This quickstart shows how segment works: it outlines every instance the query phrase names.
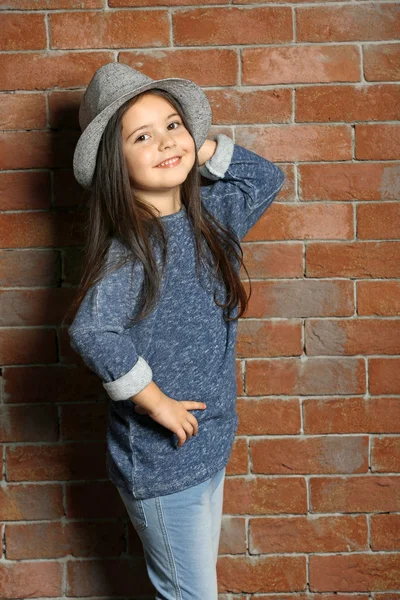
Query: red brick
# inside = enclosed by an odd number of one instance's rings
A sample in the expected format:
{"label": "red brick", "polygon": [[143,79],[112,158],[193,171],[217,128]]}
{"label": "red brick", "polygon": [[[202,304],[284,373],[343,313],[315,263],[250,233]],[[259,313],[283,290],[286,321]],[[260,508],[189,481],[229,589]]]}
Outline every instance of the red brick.
{"label": "red brick", "polygon": [[48,250],[36,250],[0,250],[0,284],[2,288],[21,286],[27,286],[52,287],[56,286],[60,278],[60,256],[58,251]]}
{"label": "red brick", "polygon": [[363,204],[357,205],[357,239],[400,239],[400,202],[397,203],[375,203],[367,205]]}
{"label": "red brick", "polygon": [[374,121],[395,120],[399,118],[400,112],[400,87],[392,84],[372,85],[359,85],[321,86],[309,86],[300,88],[296,92],[296,122],[329,122]]}
{"label": "red brick", "polygon": [[303,399],[304,433],[309,434],[354,433],[400,433],[400,401],[396,398],[372,398],[366,399],[354,397],[353,398]]}
{"label": "red brick", "polygon": [[255,435],[278,434],[293,434],[300,433],[300,425],[301,425],[299,400],[295,399],[291,399],[285,400],[238,398],[236,407],[239,417],[239,421],[237,435]]}
{"label": "red brick", "polygon": [[396,200],[400,195],[400,163],[333,163],[331,164],[303,164],[298,166],[299,172],[299,187],[300,199],[305,201],[314,200],[344,201],[361,200]]}
{"label": "red brick", "polygon": [[6,172],[0,173],[0,210],[19,210],[28,209],[32,210],[37,209],[49,208],[51,204],[50,191],[50,172],[26,172],[20,171],[18,172]]}
{"label": "red brick", "polygon": [[346,125],[313,125],[291,124],[278,127],[274,126],[258,127],[241,127],[236,134],[236,142],[274,162],[285,161],[311,161],[350,160],[352,156],[351,128]]}
{"label": "red brick", "polygon": [[360,315],[369,315],[396,316],[400,315],[400,281],[357,281],[357,313]]}
{"label": "red brick", "polygon": [[396,159],[400,158],[400,124],[355,124],[356,149],[355,158],[363,160],[381,160]]}
{"label": "red brick", "polygon": [[23,481],[28,479],[32,481],[40,481],[78,479],[87,479],[106,478],[105,443],[94,443],[44,444],[38,446],[26,444],[7,448],[7,475],[8,481]]}
{"label": "red brick", "polygon": [[243,89],[239,90],[230,89],[226,90],[209,90],[206,94],[212,108],[213,120],[215,124],[257,123],[261,122],[266,123],[277,123],[288,122],[291,120],[292,108],[292,93],[290,89],[268,90],[259,90],[255,91]]}
{"label": "red brick", "polygon": [[[111,7],[116,7],[120,6],[127,7],[131,6],[136,8],[137,7],[143,7],[164,6],[166,5],[165,0],[109,0],[108,4]],[[171,7],[177,7],[181,6],[185,7],[189,5],[197,5],[199,0],[169,0],[167,5]],[[211,5],[218,4],[220,5],[229,3],[229,0],[202,0],[202,5]]]}
{"label": "red brick", "polygon": [[0,215],[0,228],[2,232],[2,237],[0,242],[1,248],[27,248],[40,246],[43,247],[57,247],[62,246],[77,245],[82,243],[83,232],[78,228],[75,215],[71,213],[57,212],[32,211],[34,212],[27,212],[4,213]]}
{"label": "red brick", "polygon": [[[267,47],[261,48],[242,48],[242,85],[263,85],[293,83],[309,83],[342,81],[353,81],[358,82],[360,78],[360,54],[357,47],[343,45],[337,46],[313,45]],[[303,88],[298,88],[296,92],[296,96],[301,92]]]}
{"label": "red brick", "polygon": [[234,441],[231,454],[227,465],[226,470],[227,475],[236,475],[247,474],[249,470],[249,464],[247,442],[244,438],[236,438]]}
{"label": "red brick", "polygon": [[70,523],[52,522],[50,523],[43,523],[15,524],[6,526],[6,556],[7,560],[62,558],[70,555],[74,557],[101,556],[119,556],[124,550],[124,526],[121,522],[97,523],[74,522]]}
{"label": "red brick", "polygon": [[[57,9],[73,9],[77,8],[76,0],[51,0],[51,5],[48,0],[6,0],[2,6],[8,9],[37,10],[45,10],[47,11]],[[79,8],[102,8],[103,4],[101,0],[79,0]]]}
{"label": "red brick", "polygon": [[[244,254],[244,262],[251,279],[255,278],[259,279],[272,278],[298,278],[303,276],[303,246],[300,242],[288,244],[286,242],[274,243],[254,242],[250,244],[243,242],[242,247]],[[241,279],[247,279],[247,275],[242,267],[241,272]]]}
{"label": "red brick", "polygon": [[384,512],[400,510],[400,476],[364,475],[359,476],[327,477],[311,477],[309,482],[310,486],[311,509],[313,513],[332,512],[350,513],[355,512]]}
{"label": "red brick", "polygon": [[301,355],[303,350],[302,343],[302,325],[300,321],[296,322],[290,321],[274,321],[270,322],[264,321],[245,319],[239,320],[236,354],[239,357],[256,357],[279,356],[288,356]]}
{"label": "red brick", "polygon": [[400,472],[400,437],[375,437],[372,442],[371,457],[371,461],[372,471],[377,472]]}
{"label": "red brick", "polygon": [[394,39],[398,36],[400,21],[397,3],[358,2],[354,4],[347,4],[336,6],[296,7],[297,35],[296,39],[300,42],[308,41],[317,42],[361,41]]}
{"label": "red brick", "polygon": [[[248,596],[243,595],[239,595],[235,594],[233,597],[232,594],[219,594],[218,597],[219,600],[233,600],[231,599],[238,600],[247,600]],[[284,597],[285,596],[280,596],[281,599],[284,600]],[[271,600],[273,600],[273,596],[272,595]],[[285,600],[288,600],[287,597]]]}
{"label": "red brick", "polygon": [[54,597],[63,595],[63,565],[58,562],[47,561],[43,562],[37,561],[32,562],[23,562],[9,563],[5,562],[0,564],[0,595],[3,599],[12,598],[40,598],[45,596]]}
{"label": "red brick", "polygon": [[48,168],[57,168],[70,166],[72,159],[74,150],[78,136],[76,132],[72,131],[27,131],[25,132],[5,132],[0,134],[0,139],[2,147],[2,151],[0,155],[0,168],[5,169]]}
{"label": "red brick", "polygon": [[[119,52],[118,62],[126,64],[144,73],[154,79],[173,77],[178,77],[194,81],[201,86],[232,86],[238,83],[239,60],[236,50],[224,48],[185,49],[167,48],[160,50],[154,48],[150,50],[138,51],[123,51]],[[129,0],[122,0],[126,5]],[[133,0],[136,6],[138,0]],[[144,0],[147,6],[149,0]],[[206,63],[207,69],[203,68]]]}
{"label": "red brick", "polygon": [[219,550],[219,554],[245,554],[247,549],[246,546],[246,518],[234,517],[226,515],[222,519],[222,523]]}
{"label": "red brick", "polygon": [[301,590],[305,590],[307,582],[306,575],[306,559],[302,556],[271,556],[266,557],[220,557],[217,567],[218,581],[218,591],[235,593],[244,592],[250,593],[271,592],[293,592]]}
{"label": "red brick", "polygon": [[254,554],[295,552],[302,553],[331,552],[346,552],[368,549],[368,528],[365,516],[350,517],[346,516],[340,517],[330,517],[301,516],[286,518],[272,517],[249,519],[249,553]]}
{"label": "red brick", "polygon": [[[86,86],[92,78],[95,71],[103,65],[114,60],[114,52],[76,52],[64,53],[43,53],[37,52],[0,54],[0,87],[1,91],[14,90],[43,90],[56,87],[66,88],[71,87]],[[48,2],[46,0],[46,9]]]}
{"label": "red brick", "polygon": [[369,391],[373,394],[400,394],[400,358],[370,358],[368,362],[369,364]]}
{"label": "red brick", "polygon": [[261,477],[249,479],[242,477],[227,477],[224,484],[224,505],[223,510],[224,514],[273,514],[292,513],[303,514],[307,512],[306,481],[301,477]]}
{"label": "red brick", "polygon": [[56,331],[53,329],[23,328],[25,327],[13,328],[0,328],[0,364],[5,365],[40,363],[53,363],[57,361],[57,354]]}
{"label": "red brick", "polygon": [[[74,290],[69,288],[49,288],[45,289],[5,290],[0,290],[0,301],[2,305],[2,313],[0,316],[0,326],[7,326],[55,325],[60,323],[72,300]],[[43,309],[44,305],[47,307],[45,311]]]}
{"label": "red brick", "polygon": [[[12,129],[38,129],[45,128],[47,124],[45,95],[39,94],[35,94],[5,93],[0,95],[0,128],[9,130]],[[2,177],[8,174],[3,174]]]}
{"label": "red brick", "polygon": [[0,442],[33,442],[54,441],[58,441],[58,416],[56,407],[48,406],[31,407],[27,406],[3,406],[0,406]]}
{"label": "red brick", "polygon": [[56,49],[75,49],[141,47],[165,46],[169,44],[169,24],[167,11],[163,10],[107,11],[77,11],[61,13],[52,13],[49,17],[51,48]]}
{"label": "red brick", "polygon": [[337,355],[400,354],[400,321],[393,321],[392,319],[353,318],[349,319],[308,319],[305,325],[305,346],[307,355]]}
{"label": "red brick", "polygon": [[23,484],[14,485],[10,483],[0,487],[0,517],[1,521],[10,521],[54,519],[60,519],[64,516],[63,501],[63,492],[61,484],[42,484],[38,485],[21,483]]}
{"label": "red brick", "polygon": [[368,457],[369,441],[367,436],[361,437],[320,436],[306,439],[302,438],[258,439],[250,441],[250,449],[252,472],[264,474],[298,474],[321,473],[362,473],[368,471]]}
{"label": "red brick", "polygon": [[349,394],[365,393],[365,365],[364,360],[357,358],[308,358],[304,360],[293,358],[282,358],[280,359],[252,360],[247,362],[246,371],[246,386],[248,395],[294,395]]}
{"label": "red brick", "polygon": [[245,316],[255,318],[275,317],[292,318],[327,316],[351,316],[354,312],[354,302],[352,285],[351,281],[315,281],[304,279],[299,280],[275,281],[252,281],[252,293]]}
{"label": "red brick", "polygon": [[348,204],[290,204],[278,203],[271,206],[252,228],[245,238],[245,241],[265,239],[269,240],[322,239],[353,239],[355,234],[353,212],[352,207]]}
{"label": "red brick", "polygon": [[293,36],[292,13],[290,7],[252,7],[248,8],[224,7],[220,8],[198,8],[174,11],[172,15],[173,27],[174,45],[179,46],[212,45],[250,44],[258,44],[292,42]]}
{"label": "red brick", "polygon": [[236,376],[237,392],[238,395],[242,395],[244,391],[243,377],[244,377],[243,373],[244,369],[244,361],[235,359]]}
{"label": "red brick", "polygon": [[42,14],[32,14],[14,13],[3,13],[2,18],[2,36],[0,39],[0,50],[14,51],[27,50],[38,50],[45,49],[47,44],[45,22],[45,16]]}
{"label": "red brick", "polygon": [[355,592],[366,591],[378,591],[398,589],[400,585],[400,554],[350,554],[339,556],[324,556],[310,555],[310,590],[314,592],[319,591]]}
{"label": "red brick", "polygon": [[306,272],[308,277],[339,277],[362,278],[394,278],[400,276],[400,243],[391,241],[383,242],[362,241],[349,243],[309,242],[306,249]]}
{"label": "red brick", "polygon": [[388,551],[393,550],[398,550],[400,546],[400,514],[377,514],[375,515],[371,515],[370,521],[371,531],[371,549],[375,551],[384,550]]}
{"label": "red brick", "polygon": [[367,44],[363,45],[364,65],[364,76],[367,81],[393,81],[400,80],[400,43],[375,44]]}

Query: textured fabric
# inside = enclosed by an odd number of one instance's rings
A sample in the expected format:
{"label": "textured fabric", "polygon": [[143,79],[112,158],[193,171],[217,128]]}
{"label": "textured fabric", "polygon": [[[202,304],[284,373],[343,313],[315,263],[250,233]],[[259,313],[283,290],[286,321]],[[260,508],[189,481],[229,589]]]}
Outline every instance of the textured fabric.
{"label": "textured fabric", "polygon": [[[132,283],[132,268],[129,264],[106,276],[87,293],[69,329],[71,344],[87,364],[101,379],[110,397],[107,436],[107,464],[109,476],[114,483],[140,499],[173,493],[204,481],[227,464],[238,424],[236,409],[236,355],[237,320],[224,322],[222,309],[215,304],[213,297],[214,289],[219,302],[227,297],[221,282],[213,282],[206,270],[198,279],[195,268],[195,246],[191,225],[184,206],[179,212],[161,217],[168,239],[168,258],[159,301],[155,310],[133,327],[128,327],[128,321],[137,306],[143,274],[141,265],[135,264]],[[214,138],[217,142],[216,152],[201,168],[202,174],[209,174],[210,184],[201,187],[202,201],[207,210],[241,240],[272,203],[282,186],[285,178],[282,170],[270,161],[236,144],[227,136],[220,134]],[[199,432],[178,448],[176,435],[147,416],[136,413],[130,397],[145,388],[152,379],[166,395],[177,400],[195,400],[205,402],[208,408],[190,411],[198,420]],[[113,239],[108,256],[108,264],[123,253],[124,249],[117,239]],[[161,258],[156,250],[156,260],[159,265]]]}

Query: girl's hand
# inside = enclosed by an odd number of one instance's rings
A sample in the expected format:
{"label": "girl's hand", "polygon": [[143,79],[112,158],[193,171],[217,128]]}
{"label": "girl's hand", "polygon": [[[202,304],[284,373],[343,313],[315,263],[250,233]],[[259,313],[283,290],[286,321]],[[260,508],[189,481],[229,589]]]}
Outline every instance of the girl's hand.
{"label": "girl's hand", "polygon": [[195,416],[191,414],[188,410],[201,409],[206,409],[205,403],[196,401],[178,401],[163,394],[162,398],[154,410],[149,411],[139,406],[135,406],[135,411],[140,414],[148,414],[154,420],[170,430],[178,436],[178,446],[182,446],[187,439],[198,433],[198,422]]}

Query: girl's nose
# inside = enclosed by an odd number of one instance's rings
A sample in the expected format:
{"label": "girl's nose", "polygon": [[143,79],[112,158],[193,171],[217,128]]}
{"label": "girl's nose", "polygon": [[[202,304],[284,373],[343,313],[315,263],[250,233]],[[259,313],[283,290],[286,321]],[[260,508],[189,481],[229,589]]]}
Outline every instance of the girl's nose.
{"label": "girl's nose", "polygon": [[166,132],[161,136],[160,143],[160,147],[162,148],[175,145],[176,143],[173,137],[170,133]]}

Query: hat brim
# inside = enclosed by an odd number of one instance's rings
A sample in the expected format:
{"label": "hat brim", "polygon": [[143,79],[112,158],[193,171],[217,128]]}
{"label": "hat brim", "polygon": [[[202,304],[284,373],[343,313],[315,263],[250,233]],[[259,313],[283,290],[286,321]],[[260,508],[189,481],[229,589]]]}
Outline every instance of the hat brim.
{"label": "hat brim", "polygon": [[99,113],[87,126],[79,138],[74,151],[73,162],[74,175],[79,184],[90,190],[95,169],[98,149],[103,132],[109,120],[122,104],[131,98],[145,91],[157,88],[166,90],[180,102],[192,132],[197,150],[201,148],[207,138],[212,122],[212,111],[206,95],[200,87],[192,81],[180,78],[167,78],[160,80],[156,80],[123,94]]}

